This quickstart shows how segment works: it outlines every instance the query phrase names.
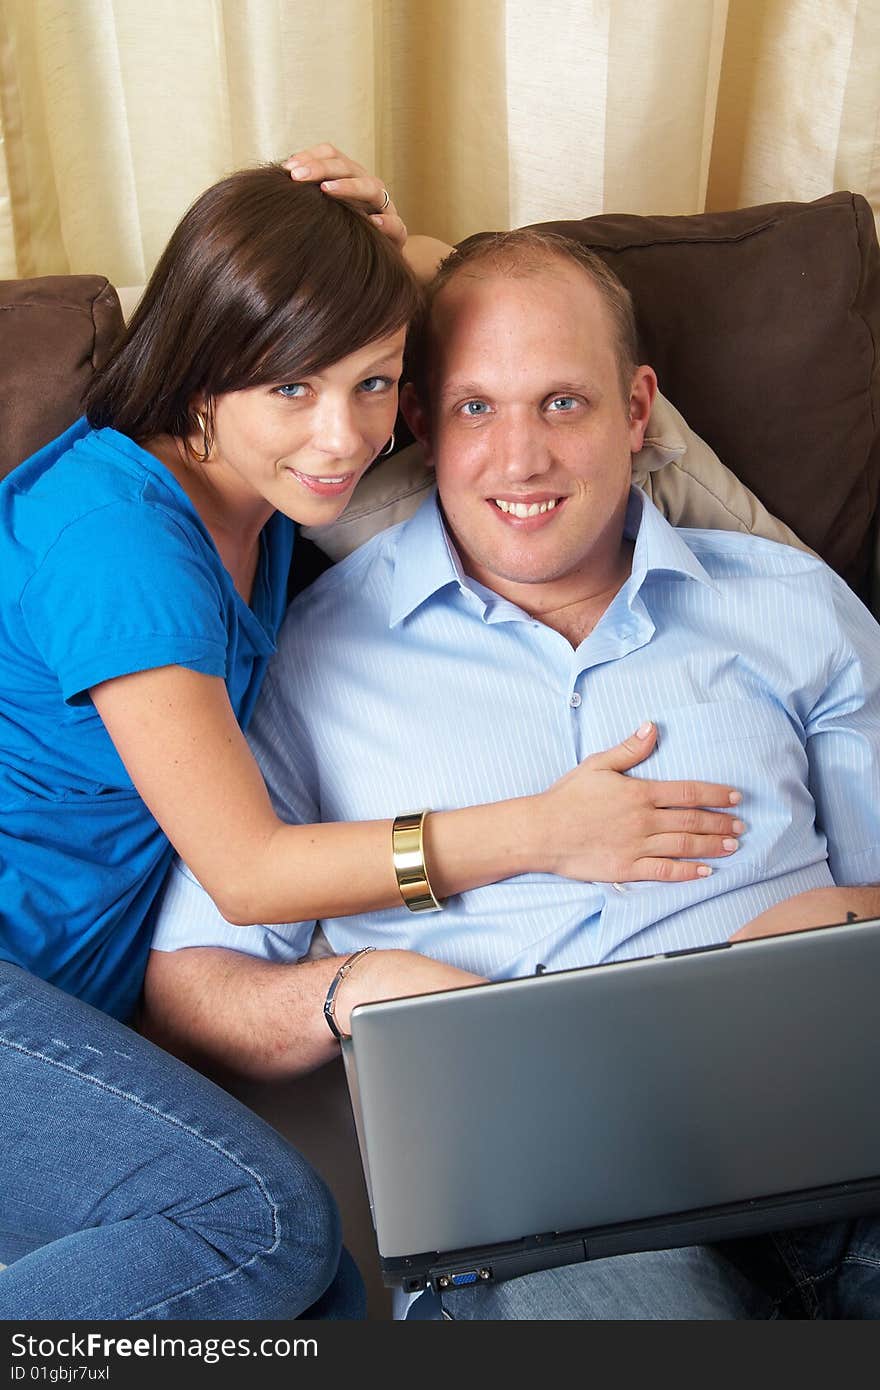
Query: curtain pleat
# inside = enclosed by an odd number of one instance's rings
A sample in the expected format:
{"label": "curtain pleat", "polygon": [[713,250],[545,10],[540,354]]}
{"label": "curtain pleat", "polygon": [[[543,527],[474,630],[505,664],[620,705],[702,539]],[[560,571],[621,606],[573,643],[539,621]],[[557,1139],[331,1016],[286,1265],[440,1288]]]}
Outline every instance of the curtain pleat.
{"label": "curtain pleat", "polygon": [[863,193],[880,214],[880,0],[541,0],[283,0],[3,0],[0,9],[0,276],[102,272],[119,286],[142,283],[182,212],[200,190],[236,167],[273,159],[326,138],[383,177],[410,228],[455,241],[477,230],[612,211],[674,214],[820,196],[842,186]]}

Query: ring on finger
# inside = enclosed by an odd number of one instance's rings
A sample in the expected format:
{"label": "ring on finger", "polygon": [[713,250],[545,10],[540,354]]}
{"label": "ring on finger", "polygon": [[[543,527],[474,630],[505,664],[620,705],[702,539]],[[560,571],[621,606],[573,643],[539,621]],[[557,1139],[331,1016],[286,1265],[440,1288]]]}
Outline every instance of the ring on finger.
{"label": "ring on finger", "polygon": [[377,210],[377,213],[382,214],[387,208],[391,200],[387,187],[383,191],[383,201],[381,205]]}

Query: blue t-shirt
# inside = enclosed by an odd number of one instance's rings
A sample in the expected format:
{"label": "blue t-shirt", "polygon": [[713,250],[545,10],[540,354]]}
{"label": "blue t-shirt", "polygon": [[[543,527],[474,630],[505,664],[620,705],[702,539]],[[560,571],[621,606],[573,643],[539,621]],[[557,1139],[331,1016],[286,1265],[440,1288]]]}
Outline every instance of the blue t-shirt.
{"label": "blue t-shirt", "polygon": [[0,482],[0,956],[122,1019],[130,1017],[140,991],[152,930],[152,908],[172,855],[169,842],[135,790],[87,692],[96,683],[134,671],[175,664],[224,678],[238,721],[246,727],[283,614],[293,538],[292,522],[277,512],[265,526],[251,608],[239,596],[206,528],[179,484],[161,462],[112,428],[93,431],[83,419]]}

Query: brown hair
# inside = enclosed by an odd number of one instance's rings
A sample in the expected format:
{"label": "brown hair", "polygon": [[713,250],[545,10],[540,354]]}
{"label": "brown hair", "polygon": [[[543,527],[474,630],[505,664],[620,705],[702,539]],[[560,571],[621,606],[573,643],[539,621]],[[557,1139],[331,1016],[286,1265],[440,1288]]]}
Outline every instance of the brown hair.
{"label": "brown hair", "polygon": [[431,311],[436,298],[458,274],[526,276],[546,268],[550,260],[570,260],[584,271],[604,301],[612,323],[619,378],[624,401],[628,401],[632,380],[638,361],[637,333],[633,305],[629,292],[600,256],[576,240],[561,235],[526,228],[505,232],[481,233],[471,237],[444,259],[428,289],[419,318],[412,332],[407,359],[408,373],[425,405],[429,404],[429,380],[432,356]]}
{"label": "brown hair", "polygon": [[362,213],[323,194],[316,185],[296,183],[281,166],[269,165],[237,172],[205,191],[182,217],[158,263],[124,337],[106,365],[95,376],[85,398],[86,415],[92,427],[111,426],[138,440],[166,432],[183,438],[196,428],[191,401],[259,385],[291,382],[322,369],[410,322],[420,303],[420,288],[399,253]]}

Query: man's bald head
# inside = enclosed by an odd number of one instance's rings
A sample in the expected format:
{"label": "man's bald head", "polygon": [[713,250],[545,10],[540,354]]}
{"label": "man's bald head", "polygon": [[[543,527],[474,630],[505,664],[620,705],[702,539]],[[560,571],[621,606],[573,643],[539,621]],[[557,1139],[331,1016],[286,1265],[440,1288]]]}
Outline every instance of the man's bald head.
{"label": "man's bald head", "polygon": [[638,362],[637,334],[632,299],[627,289],[599,256],[575,240],[556,234],[527,229],[481,234],[469,239],[463,248],[453,251],[442,263],[426,294],[423,312],[413,330],[408,355],[409,375],[425,407],[430,408],[432,371],[434,354],[433,308],[447,288],[462,277],[483,278],[497,277],[528,278],[537,274],[552,273],[554,265],[576,265],[593,285],[602,299],[611,327],[622,397],[628,401],[632,378]]}

